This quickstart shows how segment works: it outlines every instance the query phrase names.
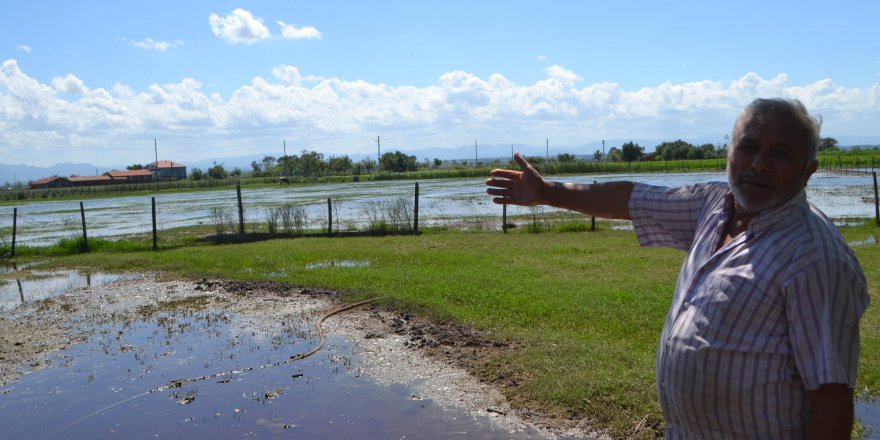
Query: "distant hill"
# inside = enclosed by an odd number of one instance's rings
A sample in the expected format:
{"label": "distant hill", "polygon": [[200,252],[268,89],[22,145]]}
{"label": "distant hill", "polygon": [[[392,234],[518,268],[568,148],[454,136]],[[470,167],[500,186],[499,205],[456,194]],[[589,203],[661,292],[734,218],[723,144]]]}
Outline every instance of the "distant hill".
{"label": "distant hill", "polygon": [[26,185],[30,181],[52,176],[67,176],[74,175],[83,176],[100,175],[114,168],[101,167],[86,163],[60,163],[49,167],[39,167],[20,164],[18,165],[0,164],[0,184],[7,182],[13,185],[14,181],[21,182]]}

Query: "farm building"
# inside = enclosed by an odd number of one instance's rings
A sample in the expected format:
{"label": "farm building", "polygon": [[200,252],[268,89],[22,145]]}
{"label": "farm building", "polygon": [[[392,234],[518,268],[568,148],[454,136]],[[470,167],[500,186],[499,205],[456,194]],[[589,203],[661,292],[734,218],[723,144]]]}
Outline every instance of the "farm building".
{"label": "farm building", "polygon": [[71,176],[67,178],[67,179],[70,184],[69,186],[87,186],[108,185],[114,183],[112,179],[106,175],[94,176]]}
{"label": "farm building", "polygon": [[145,165],[144,168],[157,173],[159,179],[166,180],[182,180],[186,179],[187,173],[185,165],[167,160],[162,160]]}
{"label": "farm building", "polygon": [[138,170],[110,171],[104,174],[112,179],[113,183],[144,183],[153,182],[155,178],[153,172],[145,169],[143,170]]}
{"label": "farm building", "polygon": [[43,189],[65,187],[71,186],[69,182],[66,177],[53,176],[51,177],[44,178],[29,182],[28,184],[31,189]]}

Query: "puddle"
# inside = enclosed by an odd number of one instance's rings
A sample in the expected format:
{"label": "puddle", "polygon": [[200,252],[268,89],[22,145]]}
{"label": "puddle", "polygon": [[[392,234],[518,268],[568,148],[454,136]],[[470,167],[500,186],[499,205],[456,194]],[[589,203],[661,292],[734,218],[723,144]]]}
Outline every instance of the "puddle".
{"label": "puddle", "polygon": [[860,240],[854,241],[848,243],[850,247],[854,247],[870,245],[874,245],[880,243],[880,239],[879,241],[877,236],[869,236],[868,238]]}
{"label": "puddle", "polygon": [[855,415],[859,422],[869,427],[872,430],[865,436],[862,438],[876,440],[880,439],[880,401],[871,401],[857,400],[855,407]]}
{"label": "puddle", "polygon": [[6,279],[0,279],[0,312],[9,311],[27,302],[45,299],[61,295],[69,290],[85,288],[100,285],[118,279],[119,275],[103,273],[81,273],[75,270],[57,270],[55,271],[33,271],[21,272],[20,276]]}
{"label": "puddle", "polygon": [[0,260],[0,275],[16,272],[17,271],[26,269],[39,263],[40,262],[17,263],[12,261],[4,260]]}
{"label": "puddle", "polygon": [[536,437],[536,432],[511,432],[494,430],[487,419],[447,410],[429,400],[421,400],[405,385],[382,386],[358,374],[359,359],[351,343],[332,336],[323,350],[311,357],[283,365],[212,378],[153,393],[145,392],[175,380],[269,364],[312,349],[317,343],[312,327],[289,322],[267,327],[254,326],[250,319],[230,312],[203,310],[196,312],[161,312],[146,320],[105,324],[87,341],[62,352],[56,365],[24,376],[18,382],[0,387],[0,413],[4,414],[3,435],[9,438],[210,438],[215,439],[275,436],[306,438],[401,438],[524,439]]}
{"label": "puddle", "polygon": [[305,265],[305,269],[316,269],[332,267],[345,267],[349,268],[356,267],[365,267],[370,266],[371,262],[369,261],[338,260],[332,261],[324,261]]}

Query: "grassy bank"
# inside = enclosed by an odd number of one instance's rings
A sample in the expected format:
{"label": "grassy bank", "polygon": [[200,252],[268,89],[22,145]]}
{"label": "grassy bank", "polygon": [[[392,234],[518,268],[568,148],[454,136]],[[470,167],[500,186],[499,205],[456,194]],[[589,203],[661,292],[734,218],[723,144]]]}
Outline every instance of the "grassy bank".
{"label": "grassy bank", "polygon": [[[186,247],[155,252],[100,252],[56,258],[55,264],[115,270],[159,270],[174,276],[278,281],[298,285],[335,288],[344,292],[348,301],[381,295],[392,305],[436,320],[451,320],[495,332],[495,338],[521,340],[516,349],[475,371],[489,378],[500,372],[514,376],[517,386],[504,390],[515,404],[530,404],[550,413],[591,419],[596,426],[610,428],[615,438],[652,438],[663,425],[654,385],[654,351],[684,254],[680,251],[640,248],[632,231],[603,230],[595,233],[502,234],[498,232],[442,232],[413,236],[285,239],[246,244]],[[876,305],[880,291],[880,245],[870,244],[855,248],[868,277],[873,303],[863,321],[862,343],[863,351],[859,378],[862,395],[880,393],[880,314]],[[848,241],[862,240],[879,234],[876,225],[843,228]],[[306,268],[308,264],[344,260],[370,263],[366,266]]]}

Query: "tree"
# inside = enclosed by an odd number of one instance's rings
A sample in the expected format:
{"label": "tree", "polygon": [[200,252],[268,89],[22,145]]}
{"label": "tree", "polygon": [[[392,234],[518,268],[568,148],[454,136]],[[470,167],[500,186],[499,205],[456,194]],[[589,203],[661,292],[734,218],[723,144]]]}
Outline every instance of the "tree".
{"label": "tree", "polygon": [[290,156],[284,156],[277,158],[276,162],[282,176],[289,176],[296,172],[297,168],[298,157],[295,155]]}
{"label": "tree", "polygon": [[433,163],[433,168],[439,168],[441,167],[443,162],[442,160],[438,158],[434,158]]}
{"label": "tree", "polygon": [[377,162],[370,157],[366,157],[358,162],[358,163],[365,173],[371,173],[376,170],[376,166]]}
{"label": "tree", "polygon": [[127,170],[141,170],[143,169],[143,165],[139,164],[133,164],[126,167]]}
{"label": "tree", "polygon": [[241,176],[242,172],[242,170],[238,167],[234,167],[233,171],[231,172],[230,173],[231,176],[237,179]]}
{"label": "tree", "polygon": [[204,173],[201,169],[197,168],[193,168],[190,172],[190,179],[194,181],[198,181],[203,179],[204,175]]}
{"label": "tree", "polygon": [[566,153],[562,153],[557,155],[557,161],[561,163],[564,162],[575,162],[576,158],[574,154]]}
{"label": "tree", "polygon": [[645,148],[640,146],[636,143],[628,142],[623,144],[621,148],[621,156],[623,161],[630,162],[638,160],[641,158],[641,155]]}
{"label": "tree", "polygon": [[834,138],[830,137],[822,137],[819,142],[818,151],[839,151],[838,141]]}
{"label": "tree", "polygon": [[607,160],[612,162],[616,162],[621,161],[622,157],[622,153],[621,150],[616,147],[613,147],[609,149],[607,156]]}
{"label": "tree", "polygon": [[222,164],[217,164],[217,162],[213,162],[213,165],[207,170],[207,174],[210,178],[215,179],[223,179],[227,178],[227,173],[225,169]]}
{"label": "tree", "polygon": [[331,156],[328,160],[327,166],[332,174],[339,175],[346,175],[351,173],[353,168],[353,163],[350,157],[346,155],[340,156]]}
{"label": "tree", "polygon": [[259,177],[263,176],[263,175],[260,163],[256,161],[252,161],[251,164],[252,169],[251,174],[252,177]]}
{"label": "tree", "polygon": [[593,161],[598,162],[602,161],[604,159],[604,155],[601,151],[597,149],[594,153],[593,157]]}
{"label": "tree", "polygon": [[276,162],[276,158],[269,155],[265,155],[261,160],[260,164],[262,172],[266,175],[270,175],[273,173],[275,164]]}
{"label": "tree", "polygon": [[676,160],[687,159],[691,151],[697,148],[693,145],[680,139],[673,142],[664,142],[657,146],[655,150],[658,159],[667,160]]}
{"label": "tree", "polygon": [[302,176],[317,176],[323,174],[325,167],[324,157],[323,154],[313,151],[302,150],[301,155],[298,159],[296,164],[298,170]]}
{"label": "tree", "polygon": [[380,165],[382,170],[396,172],[415,171],[417,168],[417,158],[414,156],[404,154],[399,151],[384,153],[380,158]]}

